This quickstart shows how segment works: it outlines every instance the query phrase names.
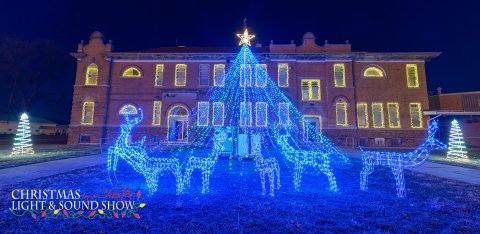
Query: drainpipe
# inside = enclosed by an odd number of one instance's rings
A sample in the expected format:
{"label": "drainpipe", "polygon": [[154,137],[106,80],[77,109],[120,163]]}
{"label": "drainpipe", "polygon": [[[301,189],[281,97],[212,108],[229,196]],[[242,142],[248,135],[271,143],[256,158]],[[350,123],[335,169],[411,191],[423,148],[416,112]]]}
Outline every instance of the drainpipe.
{"label": "drainpipe", "polygon": [[111,90],[112,70],[112,63],[113,65],[112,58],[110,57],[107,58],[108,64],[108,81],[106,89],[107,89],[106,92],[105,115],[104,122],[102,130],[102,137],[100,140],[100,144],[102,144],[102,139],[105,139],[105,143],[107,143],[108,128],[109,112],[110,102]]}

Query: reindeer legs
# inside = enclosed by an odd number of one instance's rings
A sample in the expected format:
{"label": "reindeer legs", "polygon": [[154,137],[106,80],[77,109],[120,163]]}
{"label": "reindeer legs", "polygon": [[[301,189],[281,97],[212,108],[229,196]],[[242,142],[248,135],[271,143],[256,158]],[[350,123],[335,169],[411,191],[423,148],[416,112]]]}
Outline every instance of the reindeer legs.
{"label": "reindeer legs", "polygon": [[324,164],[320,166],[320,171],[326,175],[328,179],[329,183],[329,189],[334,192],[338,191],[337,185],[336,183],[336,179],[333,173],[329,164],[328,163],[324,163]]}
{"label": "reindeer legs", "polygon": [[368,159],[366,158],[364,159],[363,160],[363,166],[362,170],[360,174],[360,189],[364,191],[366,191],[368,188],[368,176],[373,172],[374,168],[373,164],[372,159]]}
{"label": "reindeer legs", "polygon": [[294,187],[296,191],[299,191],[300,187],[301,179],[303,171],[303,166],[301,162],[297,161],[295,162],[294,171]]}
{"label": "reindeer legs", "polygon": [[401,167],[397,167],[393,166],[394,167],[391,167],[393,173],[395,177],[397,189],[397,195],[399,198],[403,198],[406,196],[405,187],[404,177],[403,170]]}

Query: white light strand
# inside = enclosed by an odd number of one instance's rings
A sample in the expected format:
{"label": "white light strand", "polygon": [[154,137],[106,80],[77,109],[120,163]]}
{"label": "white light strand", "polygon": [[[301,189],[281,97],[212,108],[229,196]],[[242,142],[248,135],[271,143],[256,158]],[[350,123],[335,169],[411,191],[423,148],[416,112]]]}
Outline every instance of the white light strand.
{"label": "white light strand", "polygon": [[32,142],[31,137],[31,132],[29,119],[27,114],[24,112],[21,116],[16,135],[14,139],[13,149],[12,150],[11,155],[32,155],[35,153],[34,151]]}
{"label": "white light strand", "polygon": [[447,159],[450,160],[457,161],[468,160],[468,155],[466,149],[465,142],[463,136],[462,130],[457,120],[455,118],[451,123],[448,146]]}

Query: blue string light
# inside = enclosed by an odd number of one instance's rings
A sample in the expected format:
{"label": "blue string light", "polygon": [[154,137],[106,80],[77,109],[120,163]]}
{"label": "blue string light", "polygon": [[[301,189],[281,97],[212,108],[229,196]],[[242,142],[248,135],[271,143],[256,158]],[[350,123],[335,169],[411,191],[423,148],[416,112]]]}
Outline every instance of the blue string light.
{"label": "blue string light", "polygon": [[438,129],[438,121],[431,121],[431,125],[429,126],[427,138],[415,150],[408,152],[397,152],[375,151],[362,151],[362,157],[363,167],[360,176],[360,186],[361,190],[367,190],[368,184],[368,177],[374,170],[374,166],[380,165],[381,166],[387,166],[391,169],[396,181],[397,192],[397,196],[401,198],[406,197],[404,176],[403,172],[404,168],[413,167],[417,166],[425,162],[429,157],[432,150],[443,150],[448,147],[434,137]]}

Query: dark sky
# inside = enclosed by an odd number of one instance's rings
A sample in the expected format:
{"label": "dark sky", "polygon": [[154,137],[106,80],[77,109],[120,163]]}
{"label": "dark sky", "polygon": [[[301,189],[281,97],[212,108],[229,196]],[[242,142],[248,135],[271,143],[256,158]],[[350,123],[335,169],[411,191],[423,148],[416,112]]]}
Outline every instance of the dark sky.
{"label": "dark sky", "polygon": [[[124,51],[175,45],[176,38],[180,44],[190,46],[235,46],[237,42],[234,34],[242,29],[243,18],[247,17],[249,29],[257,35],[256,41],[267,45],[271,39],[278,43],[288,43],[294,38],[298,44],[304,32],[311,31],[316,35],[318,44],[323,44],[323,40],[340,43],[350,40],[353,50],[396,52],[396,51],[439,51],[444,53],[427,64],[427,78],[429,91],[442,85],[444,92],[475,91],[480,90],[478,71],[480,48],[480,6],[473,1],[404,0],[400,1],[345,1],[337,0],[304,2],[300,1],[159,1],[93,1],[89,0],[77,1],[56,0],[48,1],[25,1],[19,0],[3,3],[0,18],[1,35],[17,37],[27,40],[42,39],[53,41],[63,48],[66,53],[76,50],[76,44],[81,40],[87,40],[92,31],[100,30],[108,40],[113,40],[115,51]],[[68,122],[70,114],[71,95],[52,105],[48,103],[41,103],[32,108],[33,114],[42,116],[59,121]],[[68,90],[71,94],[75,72],[75,61],[72,57],[68,62],[63,81],[56,85],[56,89]],[[0,94],[1,99],[7,98]]]}

